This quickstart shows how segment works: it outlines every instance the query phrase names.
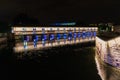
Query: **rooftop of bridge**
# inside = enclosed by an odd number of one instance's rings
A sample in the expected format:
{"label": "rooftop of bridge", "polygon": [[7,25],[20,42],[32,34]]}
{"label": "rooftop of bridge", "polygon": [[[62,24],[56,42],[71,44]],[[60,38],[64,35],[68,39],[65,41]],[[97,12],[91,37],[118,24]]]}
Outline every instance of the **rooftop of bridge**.
{"label": "rooftop of bridge", "polygon": [[16,25],[11,27],[98,27],[96,26],[28,26],[30,25],[26,26],[22,26]]}

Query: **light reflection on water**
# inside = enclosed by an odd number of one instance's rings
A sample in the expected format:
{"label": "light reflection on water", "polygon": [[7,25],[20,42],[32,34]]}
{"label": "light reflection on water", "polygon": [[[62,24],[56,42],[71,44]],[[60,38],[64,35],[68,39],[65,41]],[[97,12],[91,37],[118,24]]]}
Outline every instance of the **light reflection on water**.
{"label": "light reflection on water", "polygon": [[97,54],[95,56],[95,60],[98,72],[98,73],[100,76],[102,80],[120,80],[120,70],[114,67],[103,62]]}
{"label": "light reflection on water", "polygon": [[83,38],[78,39],[77,37],[77,39],[69,40],[63,40],[65,39],[58,41],[57,40],[53,42],[48,42],[44,43],[40,41],[38,42],[37,43],[36,47],[34,47],[34,43],[33,42],[29,42],[27,43],[27,47],[25,48],[23,44],[23,42],[19,43],[15,43],[14,52],[16,53],[23,52],[27,51],[38,50],[46,48],[54,47],[58,46],[62,46],[72,44],[83,43],[84,42],[95,41],[95,37],[90,37],[92,38],[88,38],[82,39]]}
{"label": "light reflection on water", "polygon": [[[31,76],[34,76],[36,79],[36,74],[40,80],[42,76],[46,76],[44,78],[52,79],[57,76],[59,76],[55,79],[57,80],[58,78],[62,79],[71,80],[81,79],[79,80],[101,80],[99,79],[99,75],[97,75],[97,72],[96,67],[94,61],[94,51],[92,51],[91,46],[86,43],[89,47],[89,48],[82,47],[83,48],[78,47],[79,45],[76,47],[72,45],[68,48],[65,46],[64,46],[60,48],[55,48],[43,50],[34,50],[21,52],[20,54],[14,54],[13,54],[9,60],[7,59],[9,62],[12,58],[14,60],[10,61],[13,62],[11,63],[18,66],[15,66],[12,68],[16,70],[15,74],[14,72],[11,72],[15,75],[21,76],[20,78],[24,78],[22,76],[29,76],[31,79]],[[19,55],[19,60],[18,61],[18,57],[17,60],[16,61],[16,56]],[[81,47],[82,45],[83,44],[80,44]],[[50,73],[47,75],[45,74]],[[26,71],[27,69],[28,71],[28,72]],[[86,68],[87,66],[87,70]],[[35,67],[32,67],[33,66]]]}

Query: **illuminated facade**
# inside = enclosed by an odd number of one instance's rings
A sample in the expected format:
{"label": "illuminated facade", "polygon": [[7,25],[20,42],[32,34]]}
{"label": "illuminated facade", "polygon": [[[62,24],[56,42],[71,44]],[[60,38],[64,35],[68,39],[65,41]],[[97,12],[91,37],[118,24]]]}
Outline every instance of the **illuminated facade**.
{"label": "illuminated facade", "polygon": [[118,37],[117,37],[110,39],[106,39],[102,38],[102,40],[100,37],[96,37],[96,49],[97,53],[103,61],[115,67],[120,68],[120,36]]}
{"label": "illuminated facade", "polygon": [[119,80],[120,78],[119,76],[120,72],[119,70],[114,67],[111,66],[107,64],[102,61],[101,60],[98,55],[95,55],[95,59],[96,65],[98,72],[98,73],[101,78],[101,80]]}
{"label": "illuminated facade", "polygon": [[[15,39],[16,41],[17,39],[20,40],[24,35],[24,39],[26,36],[26,38],[29,37],[29,41],[30,40],[37,35],[39,38],[39,40],[42,40],[45,39],[47,40],[52,39],[50,38],[54,36],[54,39],[58,39],[61,38],[59,39],[65,38],[65,35],[67,39],[68,38],[75,36],[73,37],[78,37],[82,36],[84,37],[91,36],[95,36],[98,29],[97,27],[12,27],[12,33],[14,33]],[[30,37],[31,36],[33,37]]]}
{"label": "illuminated facade", "polygon": [[[78,43],[83,41],[81,40],[87,41],[91,40],[96,37],[96,32],[97,34],[98,28],[96,27],[12,27],[12,32],[14,35],[16,45],[15,43],[15,48],[18,52],[19,51],[23,49],[31,50],[31,48],[34,49],[32,48],[40,49],[46,47],[50,47],[50,45],[55,46],[70,44],[73,44]],[[29,45],[33,46],[31,47],[27,46]],[[20,47],[18,50],[18,46]]]}

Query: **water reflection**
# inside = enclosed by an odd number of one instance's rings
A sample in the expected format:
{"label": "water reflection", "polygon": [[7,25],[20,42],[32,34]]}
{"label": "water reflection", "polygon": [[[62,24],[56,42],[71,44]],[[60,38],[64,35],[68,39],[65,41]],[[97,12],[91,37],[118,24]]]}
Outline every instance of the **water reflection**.
{"label": "water reflection", "polygon": [[74,44],[86,42],[93,41],[95,40],[95,37],[90,37],[92,38],[84,38],[86,39],[79,38],[75,38],[71,40],[67,39],[69,40],[64,39],[51,41],[39,41],[35,44],[37,44],[35,47],[34,42],[27,42],[25,41],[20,43],[16,43],[14,49],[15,53],[23,52],[27,51],[38,50],[42,49],[47,48],[53,47],[66,45],[69,44]]}
{"label": "water reflection", "polygon": [[120,70],[118,70],[118,69],[107,64],[103,62],[97,54],[95,56],[95,60],[98,72],[98,73],[100,76],[102,80],[120,80]]}

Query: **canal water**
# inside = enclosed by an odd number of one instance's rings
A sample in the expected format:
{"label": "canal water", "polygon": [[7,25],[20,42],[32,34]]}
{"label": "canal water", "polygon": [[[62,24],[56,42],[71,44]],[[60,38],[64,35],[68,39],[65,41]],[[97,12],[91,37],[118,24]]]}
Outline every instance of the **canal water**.
{"label": "canal water", "polygon": [[84,43],[84,44],[71,45],[59,47],[55,47],[42,50],[33,51],[20,53],[14,53],[12,49],[12,47],[7,47],[1,50],[0,53],[0,64],[1,68],[0,71],[2,74],[1,76],[2,80],[30,80],[28,79],[37,80],[102,80],[99,74],[98,75],[98,70],[95,59],[95,46],[94,42],[93,44]]}

